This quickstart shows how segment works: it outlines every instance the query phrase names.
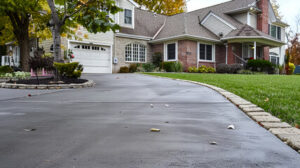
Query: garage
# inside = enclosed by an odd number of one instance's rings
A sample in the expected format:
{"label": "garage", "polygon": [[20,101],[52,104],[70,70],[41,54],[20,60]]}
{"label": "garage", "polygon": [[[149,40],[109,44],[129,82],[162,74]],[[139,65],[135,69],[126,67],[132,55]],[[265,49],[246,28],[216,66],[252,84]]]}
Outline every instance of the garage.
{"label": "garage", "polygon": [[112,73],[112,69],[111,56],[111,47],[109,46],[100,45],[88,44],[74,43],[70,43],[70,48],[73,52],[74,56],[73,62],[78,62],[83,65],[84,69],[83,73]]}

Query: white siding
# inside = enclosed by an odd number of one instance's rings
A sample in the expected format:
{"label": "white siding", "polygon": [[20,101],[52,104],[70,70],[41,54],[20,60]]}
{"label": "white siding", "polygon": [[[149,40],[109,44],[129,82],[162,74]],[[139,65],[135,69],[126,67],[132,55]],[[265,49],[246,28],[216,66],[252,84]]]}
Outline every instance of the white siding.
{"label": "white siding", "polygon": [[235,19],[244,24],[247,24],[247,13],[240,13],[242,14],[237,14],[233,16]]}
{"label": "white siding", "polygon": [[203,26],[204,26],[212,32],[218,36],[219,36],[220,33],[223,33],[224,37],[226,35],[233,30],[230,26],[226,24],[219,19],[213,15],[211,15],[204,21]]}
{"label": "white siding", "polygon": [[250,15],[249,19],[250,17],[250,26],[256,29],[257,29],[257,15],[252,13],[248,14]]}
{"label": "white siding", "polygon": [[[117,22],[121,27],[132,28],[133,30],[134,26],[134,11],[135,7],[132,3],[127,0],[119,0],[117,3],[119,7],[123,9],[123,11],[118,13],[119,14],[117,14],[119,18],[118,17],[118,22]],[[126,9],[128,9],[132,11],[132,24],[125,24],[124,20],[125,10]]]}

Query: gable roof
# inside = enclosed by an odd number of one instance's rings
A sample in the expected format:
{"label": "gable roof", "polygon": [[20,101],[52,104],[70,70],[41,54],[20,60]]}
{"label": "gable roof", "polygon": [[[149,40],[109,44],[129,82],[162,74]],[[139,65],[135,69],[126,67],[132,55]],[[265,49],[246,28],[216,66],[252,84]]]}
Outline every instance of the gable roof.
{"label": "gable roof", "polygon": [[[180,37],[184,38],[189,37],[200,39],[207,41],[217,41],[221,42],[221,37],[220,37],[213,33],[201,24],[201,22],[207,16],[212,13],[219,17],[223,21],[232,26],[236,28],[236,30],[234,30],[225,37],[233,37],[237,31],[243,29],[247,29],[244,24],[240,22],[230,15],[228,14],[236,11],[253,8],[257,9],[257,0],[232,0],[227,2],[222,3],[212,6],[190,12],[177,14],[170,16],[155,14],[151,12],[140,9],[135,9],[135,25],[136,25],[134,29],[121,28],[120,32],[122,33],[143,36],[148,37],[152,37],[152,42],[158,42],[173,39]],[[273,38],[258,30],[252,29],[256,32],[261,36],[268,38]]]}

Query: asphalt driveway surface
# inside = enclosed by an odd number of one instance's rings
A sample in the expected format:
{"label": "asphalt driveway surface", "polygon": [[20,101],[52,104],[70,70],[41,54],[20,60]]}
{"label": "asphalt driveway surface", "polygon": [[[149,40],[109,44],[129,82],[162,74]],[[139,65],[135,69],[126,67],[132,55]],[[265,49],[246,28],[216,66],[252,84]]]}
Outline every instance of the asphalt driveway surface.
{"label": "asphalt driveway surface", "polygon": [[[135,74],[86,75],[85,78],[93,79],[97,84],[94,88],[52,91],[12,90],[0,89],[0,168],[7,168],[196,168],[200,167],[209,168],[244,168],[248,167],[271,168],[296,168],[300,166],[300,155],[282,142],[273,135],[255,123],[236,107],[216,92],[205,87],[183,82],[166,79],[162,79]],[[237,130],[227,130],[228,124],[234,124]],[[161,129],[160,133],[150,132],[151,127]],[[35,129],[35,131],[24,131],[24,129]],[[213,140],[218,145],[210,145]],[[33,97],[27,97],[30,93]]]}

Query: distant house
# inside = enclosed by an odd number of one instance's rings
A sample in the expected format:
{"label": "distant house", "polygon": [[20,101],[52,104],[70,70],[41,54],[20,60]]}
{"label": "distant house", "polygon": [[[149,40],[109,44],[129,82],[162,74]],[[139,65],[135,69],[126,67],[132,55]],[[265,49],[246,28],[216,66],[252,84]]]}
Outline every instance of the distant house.
{"label": "distant house", "polygon": [[[288,25],[279,20],[275,15],[269,0],[234,0],[194,11],[170,16],[160,15],[141,9],[133,0],[116,0],[117,5],[125,10],[113,16],[114,21],[122,27],[116,34],[112,32],[92,34],[88,33],[84,28],[80,28],[75,34],[82,38],[82,41],[73,39],[62,38],[62,42],[66,49],[71,49],[75,56],[74,61],[78,61],[83,64],[85,73],[111,73],[118,72],[121,66],[128,66],[133,63],[146,63],[152,61],[152,55],[157,52],[163,54],[163,61],[179,61],[183,63],[185,70],[190,66],[197,66],[204,65],[214,67],[219,64],[224,63],[228,64],[243,63],[249,58],[269,60],[275,64],[283,64],[284,60],[285,40],[285,29]],[[52,41],[45,41],[40,44],[47,52],[51,52]],[[89,38],[83,38],[86,33]]]}

